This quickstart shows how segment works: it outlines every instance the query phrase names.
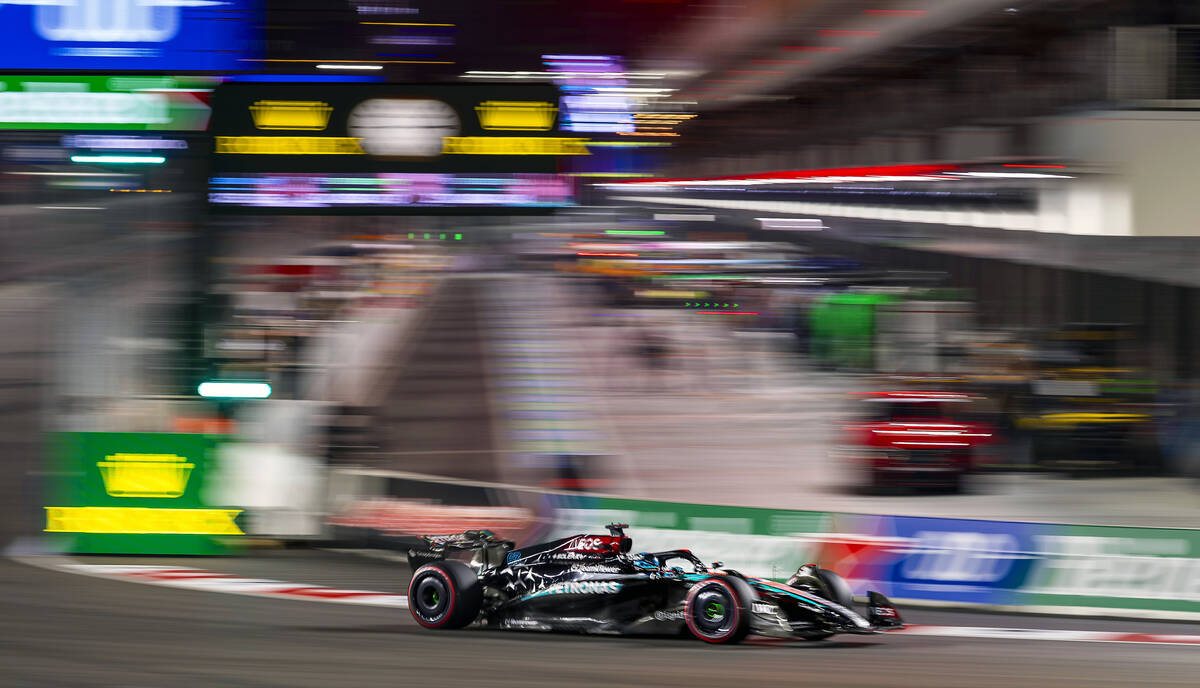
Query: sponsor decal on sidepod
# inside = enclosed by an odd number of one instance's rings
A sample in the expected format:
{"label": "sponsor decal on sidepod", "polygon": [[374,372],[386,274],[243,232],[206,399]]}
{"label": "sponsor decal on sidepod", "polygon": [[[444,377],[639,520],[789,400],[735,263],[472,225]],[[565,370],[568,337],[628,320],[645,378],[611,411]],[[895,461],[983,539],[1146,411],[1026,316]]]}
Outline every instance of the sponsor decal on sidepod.
{"label": "sponsor decal on sidepod", "polygon": [[773,604],[762,602],[752,602],[752,612],[756,614],[776,615],[776,608]]}
{"label": "sponsor decal on sidepod", "polygon": [[597,594],[613,594],[619,592],[624,586],[620,583],[605,581],[582,581],[578,582],[567,582],[557,583],[530,595],[529,599],[546,595],[569,594],[580,594],[584,595]]}

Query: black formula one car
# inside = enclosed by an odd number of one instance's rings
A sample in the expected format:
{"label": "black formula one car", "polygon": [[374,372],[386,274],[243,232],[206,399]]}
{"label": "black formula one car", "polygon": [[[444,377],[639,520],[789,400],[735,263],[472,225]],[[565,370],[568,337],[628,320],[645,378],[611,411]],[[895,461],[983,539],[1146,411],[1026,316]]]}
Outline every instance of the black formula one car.
{"label": "black formula one car", "polygon": [[868,634],[904,625],[898,611],[884,595],[874,592],[868,594],[868,612],[865,618],[851,609],[851,591],[837,574],[810,564],[800,567],[786,584],[743,575],[716,562],[710,568],[686,549],[630,555],[632,541],[624,532],[625,524],[612,524],[607,535],[578,535],[516,550],[513,542],[498,540],[491,532],[481,530],[443,536],[426,536],[407,554],[414,571],[408,590],[409,609],[417,623],[429,629],[461,628],[476,622],[495,628],[618,634],[690,634],[709,643],[736,643],[749,634],[780,638],[823,639],[841,633]]}

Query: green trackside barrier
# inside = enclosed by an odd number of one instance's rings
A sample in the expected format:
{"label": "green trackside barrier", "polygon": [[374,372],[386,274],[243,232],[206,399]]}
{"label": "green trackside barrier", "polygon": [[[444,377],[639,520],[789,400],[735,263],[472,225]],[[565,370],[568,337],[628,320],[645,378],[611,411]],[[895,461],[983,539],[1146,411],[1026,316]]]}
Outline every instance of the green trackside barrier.
{"label": "green trackside barrier", "polygon": [[1057,613],[1137,615],[1200,620],[1200,530],[1033,523],[780,510],[585,496],[559,505],[556,535],[591,532],[604,522],[628,522],[637,552],[687,547],[703,558],[721,558],[725,565],[750,575],[783,579],[803,563],[816,562],[843,575],[858,595],[874,589],[895,599]]}
{"label": "green trackside barrier", "polygon": [[1024,605],[1121,610],[1133,609],[1196,614],[1200,619],[1200,530],[1062,525],[1056,532],[1039,536],[1037,561],[1018,589],[1018,603]]}

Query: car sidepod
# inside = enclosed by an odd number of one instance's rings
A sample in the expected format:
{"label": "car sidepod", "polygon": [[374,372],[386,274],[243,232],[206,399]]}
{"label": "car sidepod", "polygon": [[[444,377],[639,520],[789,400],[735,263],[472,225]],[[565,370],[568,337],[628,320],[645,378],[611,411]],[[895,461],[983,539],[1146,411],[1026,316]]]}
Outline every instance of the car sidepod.
{"label": "car sidepod", "polygon": [[502,628],[548,630],[605,634],[668,634],[677,632],[683,627],[684,619],[682,609],[686,588],[671,580],[642,574],[631,574],[600,577],[572,572],[562,578],[517,598],[495,611],[489,623]]}

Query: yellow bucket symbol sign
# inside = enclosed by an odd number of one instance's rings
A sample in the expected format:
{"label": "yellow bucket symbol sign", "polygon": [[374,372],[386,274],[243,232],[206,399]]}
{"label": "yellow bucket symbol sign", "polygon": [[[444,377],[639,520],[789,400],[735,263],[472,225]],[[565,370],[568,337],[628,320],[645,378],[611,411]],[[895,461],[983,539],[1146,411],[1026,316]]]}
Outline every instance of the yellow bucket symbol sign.
{"label": "yellow bucket symbol sign", "polygon": [[194,464],[183,457],[171,454],[121,454],[108,455],[104,461],[98,462],[106,492],[114,497],[145,497],[176,498],[183,495]]}
{"label": "yellow bucket symbol sign", "polygon": [[489,130],[548,130],[553,126],[557,107],[551,103],[545,102],[515,101],[484,101],[475,107],[482,127]]}
{"label": "yellow bucket symbol sign", "polygon": [[249,107],[256,127],[262,129],[305,130],[325,130],[333,108],[326,103],[321,101],[287,101],[259,100]]}

